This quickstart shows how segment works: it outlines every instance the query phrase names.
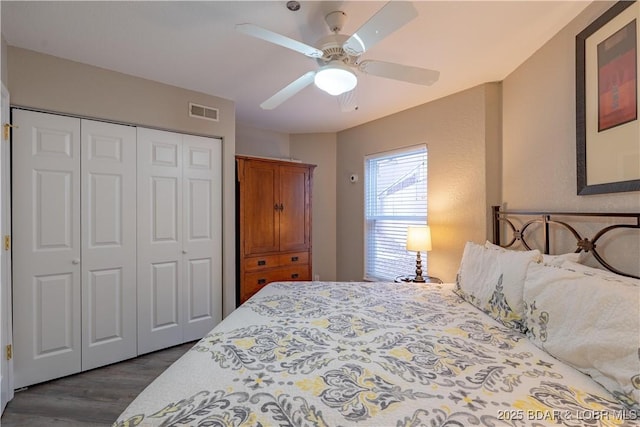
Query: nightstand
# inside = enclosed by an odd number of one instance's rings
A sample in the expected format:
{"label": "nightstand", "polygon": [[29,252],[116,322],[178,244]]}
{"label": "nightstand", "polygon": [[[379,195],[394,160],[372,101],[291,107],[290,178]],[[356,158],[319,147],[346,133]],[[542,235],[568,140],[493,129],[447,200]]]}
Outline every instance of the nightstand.
{"label": "nightstand", "polygon": [[[413,283],[413,279],[416,275],[398,275],[394,280],[394,282],[398,283],[403,282],[409,283]],[[425,280],[425,282],[417,282],[420,283],[424,283],[443,284],[442,280],[436,277],[430,276],[422,276]]]}

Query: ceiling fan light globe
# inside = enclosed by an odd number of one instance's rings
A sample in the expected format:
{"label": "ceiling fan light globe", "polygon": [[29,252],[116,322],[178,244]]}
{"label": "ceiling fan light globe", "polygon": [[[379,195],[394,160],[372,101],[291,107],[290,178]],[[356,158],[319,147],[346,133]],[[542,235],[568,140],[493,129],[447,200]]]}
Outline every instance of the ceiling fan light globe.
{"label": "ceiling fan light globe", "polygon": [[357,78],[355,74],[345,66],[329,64],[318,71],[315,76],[314,82],[317,87],[333,96],[337,96],[354,89],[357,84]]}

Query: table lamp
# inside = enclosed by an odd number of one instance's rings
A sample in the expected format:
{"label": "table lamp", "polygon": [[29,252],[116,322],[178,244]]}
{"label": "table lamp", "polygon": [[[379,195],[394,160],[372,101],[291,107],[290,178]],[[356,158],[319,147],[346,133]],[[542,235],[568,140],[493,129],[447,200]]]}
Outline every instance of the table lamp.
{"label": "table lamp", "polygon": [[409,226],[407,232],[407,238],[406,249],[409,251],[417,251],[416,260],[416,274],[413,280],[415,282],[426,282],[422,274],[422,265],[420,252],[422,251],[426,252],[432,250],[430,226]]}

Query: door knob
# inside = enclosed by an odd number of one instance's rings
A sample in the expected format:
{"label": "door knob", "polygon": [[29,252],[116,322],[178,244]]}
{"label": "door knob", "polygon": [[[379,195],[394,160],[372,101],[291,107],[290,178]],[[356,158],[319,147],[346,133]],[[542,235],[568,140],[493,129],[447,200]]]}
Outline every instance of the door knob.
{"label": "door knob", "polygon": [[80,259],[76,259],[78,258],[72,260],[72,264],[76,265],[80,263]]}

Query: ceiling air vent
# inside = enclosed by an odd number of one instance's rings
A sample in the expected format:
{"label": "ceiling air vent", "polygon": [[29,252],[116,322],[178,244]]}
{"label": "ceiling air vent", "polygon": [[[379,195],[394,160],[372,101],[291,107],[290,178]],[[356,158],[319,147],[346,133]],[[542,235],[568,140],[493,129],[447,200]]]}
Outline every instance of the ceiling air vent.
{"label": "ceiling air vent", "polygon": [[207,120],[215,121],[219,121],[219,109],[211,107],[201,105],[193,103],[189,103],[189,116],[192,117],[199,118]]}

